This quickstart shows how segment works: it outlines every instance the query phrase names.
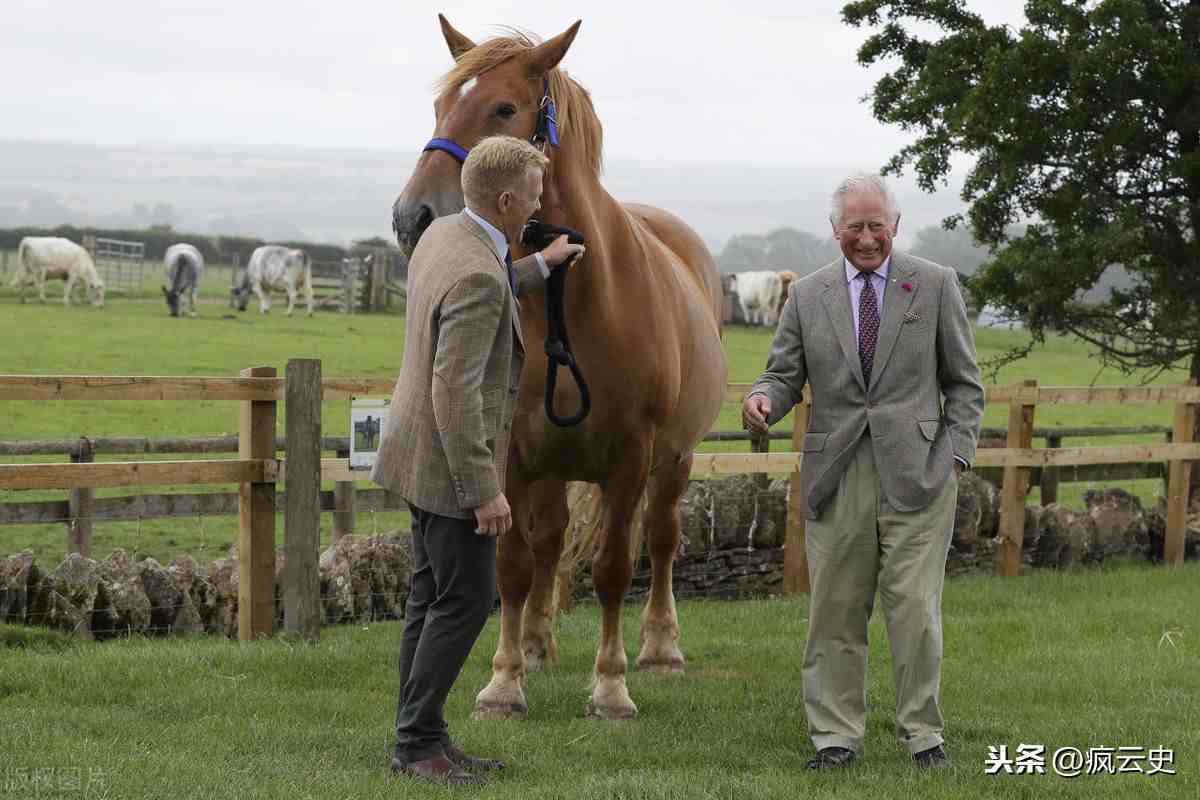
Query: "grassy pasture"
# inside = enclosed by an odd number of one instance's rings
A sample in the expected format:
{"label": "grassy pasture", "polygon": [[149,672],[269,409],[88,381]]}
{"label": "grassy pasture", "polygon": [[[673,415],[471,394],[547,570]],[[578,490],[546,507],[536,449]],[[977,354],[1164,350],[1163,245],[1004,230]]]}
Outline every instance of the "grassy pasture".
{"label": "grassy pasture", "polygon": [[[157,294],[158,276],[147,270],[147,297],[134,299],[114,297],[103,311],[86,306],[64,309],[60,301],[18,303],[6,284],[0,291],[0,373],[151,375],[233,375],[246,366],[273,365],[282,373],[288,358],[321,358],[325,375],[395,377],[403,345],[403,319],[385,314],[347,316],[331,312],[287,318],[277,303],[268,317],[255,313],[255,303],[242,315],[227,306],[228,270],[209,270],[199,318],[171,319]],[[68,439],[80,436],[193,436],[237,433],[237,403],[201,400],[195,402],[5,403],[0,413],[0,440]],[[206,559],[222,554],[236,536],[235,517],[96,524],[93,552],[101,558],[117,546],[164,559],[185,551]],[[1138,377],[1100,369],[1083,344],[1056,337],[1034,357],[1000,372],[999,384],[1035,376],[1043,385],[1132,384]],[[1037,425],[1107,425],[1170,424],[1172,408],[1165,406],[1064,406],[1039,408]],[[725,335],[731,382],[751,382],[763,367],[772,336],[769,330],[733,327]],[[57,524],[0,528],[0,552],[32,549],[42,559],[53,562],[65,552],[64,527]],[[1025,334],[982,329],[977,336],[981,358],[1005,350]],[[329,435],[348,434],[348,404],[338,400],[324,404],[324,430]],[[407,514],[359,514],[359,532],[407,526]],[[1152,504],[1162,489],[1159,481],[1131,481],[1120,484]],[[0,492],[0,502],[62,498],[63,492]],[[740,427],[739,408],[727,403],[713,428],[730,431]],[[1079,507],[1086,484],[1062,484],[1059,501]],[[1007,418],[1006,406],[990,406],[984,424],[1003,427]],[[747,451],[747,443],[705,444],[704,450]],[[1067,440],[1067,445],[1116,444],[1122,439]],[[1159,377],[1159,383],[1181,383],[1183,371]],[[146,492],[199,490],[191,487],[146,487]],[[130,490],[99,490],[100,496],[134,493]]]}
{"label": "grassy pasture", "polygon": [[[4,721],[4,757],[0,765],[0,797],[83,796],[57,787],[78,779],[90,797],[253,798],[259,799],[440,797],[689,800],[833,798],[950,800],[960,798],[1196,798],[1200,792],[1200,672],[1196,668],[1194,593],[1200,565],[1150,572],[1144,565],[1106,566],[1065,573],[1040,572],[1008,580],[974,577],[950,581],[944,596],[945,662],[942,696],[951,769],[920,775],[894,738],[892,669],[880,613],[871,621],[866,753],[851,771],[835,775],[806,773],[802,765],[811,753],[802,706],[800,666],[807,614],[806,598],[734,602],[682,601],[679,608],[688,672],[683,676],[629,675],[630,691],[641,712],[636,722],[608,724],[582,719],[599,622],[596,605],[584,605],[555,621],[562,664],[527,679],[530,719],[524,723],[470,721],[474,696],[488,678],[499,623],[493,616],[448,701],[447,716],[453,735],[473,752],[505,757],[511,766],[480,791],[445,790],[388,779],[385,768],[395,710],[398,622],[324,629],[317,645],[302,645],[280,638],[249,644],[220,640],[116,640],[102,644],[72,643],[54,635],[0,627],[0,706]],[[1055,774],[1048,757],[1058,748],[1123,747],[1173,749],[1175,775],[1087,774],[1071,780]],[[1005,745],[1011,757],[1023,742],[1047,747],[1046,774],[983,774],[989,746]],[[623,619],[626,651],[636,655],[639,608],[629,606]],[[54,788],[36,793],[20,782],[38,774]]]}

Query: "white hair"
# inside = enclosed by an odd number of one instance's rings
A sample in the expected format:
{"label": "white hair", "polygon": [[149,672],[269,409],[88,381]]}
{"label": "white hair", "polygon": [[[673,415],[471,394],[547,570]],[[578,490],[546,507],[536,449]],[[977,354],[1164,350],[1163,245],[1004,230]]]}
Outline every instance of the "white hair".
{"label": "white hair", "polygon": [[833,192],[830,219],[835,228],[840,225],[844,212],[846,198],[852,195],[875,194],[882,198],[888,219],[894,224],[899,219],[900,213],[898,204],[892,191],[880,175],[863,172],[853,174],[843,180]]}

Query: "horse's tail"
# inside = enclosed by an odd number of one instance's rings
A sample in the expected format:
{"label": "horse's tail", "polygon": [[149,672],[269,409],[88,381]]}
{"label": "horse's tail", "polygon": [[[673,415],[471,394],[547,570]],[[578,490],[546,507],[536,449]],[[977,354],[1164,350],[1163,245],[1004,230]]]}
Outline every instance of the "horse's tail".
{"label": "horse's tail", "polygon": [[[564,537],[564,547],[559,561],[553,606],[554,610],[565,610],[571,606],[571,596],[581,564],[590,560],[603,545],[602,538],[608,530],[603,526],[602,495],[599,485],[581,482],[569,482],[567,486],[567,503],[569,511],[569,519]],[[644,522],[646,503],[646,494],[644,490],[630,523],[629,544],[629,558],[635,562],[641,552],[644,535]]]}

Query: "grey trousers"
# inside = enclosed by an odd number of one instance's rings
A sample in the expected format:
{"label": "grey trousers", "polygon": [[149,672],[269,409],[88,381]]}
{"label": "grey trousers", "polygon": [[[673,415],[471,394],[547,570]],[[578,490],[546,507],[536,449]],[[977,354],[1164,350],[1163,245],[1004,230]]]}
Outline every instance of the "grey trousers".
{"label": "grey trousers", "polygon": [[903,513],[891,508],[880,486],[871,438],[866,435],[860,442],[832,500],[805,532],[810,584],[809,627],[803,667],[804,699],[810,735],[816,748],[841,747],[861,753],[865,734],[868,622],[878,588],[888,632],[896,691],[896,734],[911,754],[943,744],[944,720],[939,700],[943,648],[941,605],[946,560],[951,539],[957,495],[957,478],[953,475],[927,508]]}
{"label": "grey trousers", "polygon": [[475,534],[475,521],[441,516],[410,506],[413,519],[413,571],[399,658],[400,691],[396,723],[396,757],[405,762],[421,761],[441,754],[450,741],[444,711],[446,699],[495,604],[496,570],[496,538]]}

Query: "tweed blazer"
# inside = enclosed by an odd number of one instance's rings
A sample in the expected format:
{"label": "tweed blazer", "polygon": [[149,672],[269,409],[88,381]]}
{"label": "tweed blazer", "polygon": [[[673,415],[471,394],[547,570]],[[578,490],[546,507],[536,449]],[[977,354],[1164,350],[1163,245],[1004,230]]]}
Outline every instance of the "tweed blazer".
{"label": "tweed blazer", "polygon": [[[464,213],[436,219],[422,235],[410,259],[403,357],[371,479],[423,510],[446,516],[471,519],[475,509],[503,492],[512,418],[524,356],[517,302],[509,285],[505,266],[486,231]],[[532,255],[515,262],[518,294],[545,282],[536,259]]]}
{"label": "tweed blazer", "polygon": [[834,494],[856,444],[868,428],[874,446],[881,487],[893,509],[910,512],[927,506],[951,475],[955,454],[970,464],[974,458],[984,406],[984,397],[972,331],[954,270],[913,256],[893,251],[870,387],[864,383],[843,259],[792,283],[773,341],[766,369],[749,392],[766,394],[771,402],[770,424],[780,420],[801,398],[806,381],[812,390],[812,407],[804,440],[800,478],[805,517],[817,519],[824,503]]}

